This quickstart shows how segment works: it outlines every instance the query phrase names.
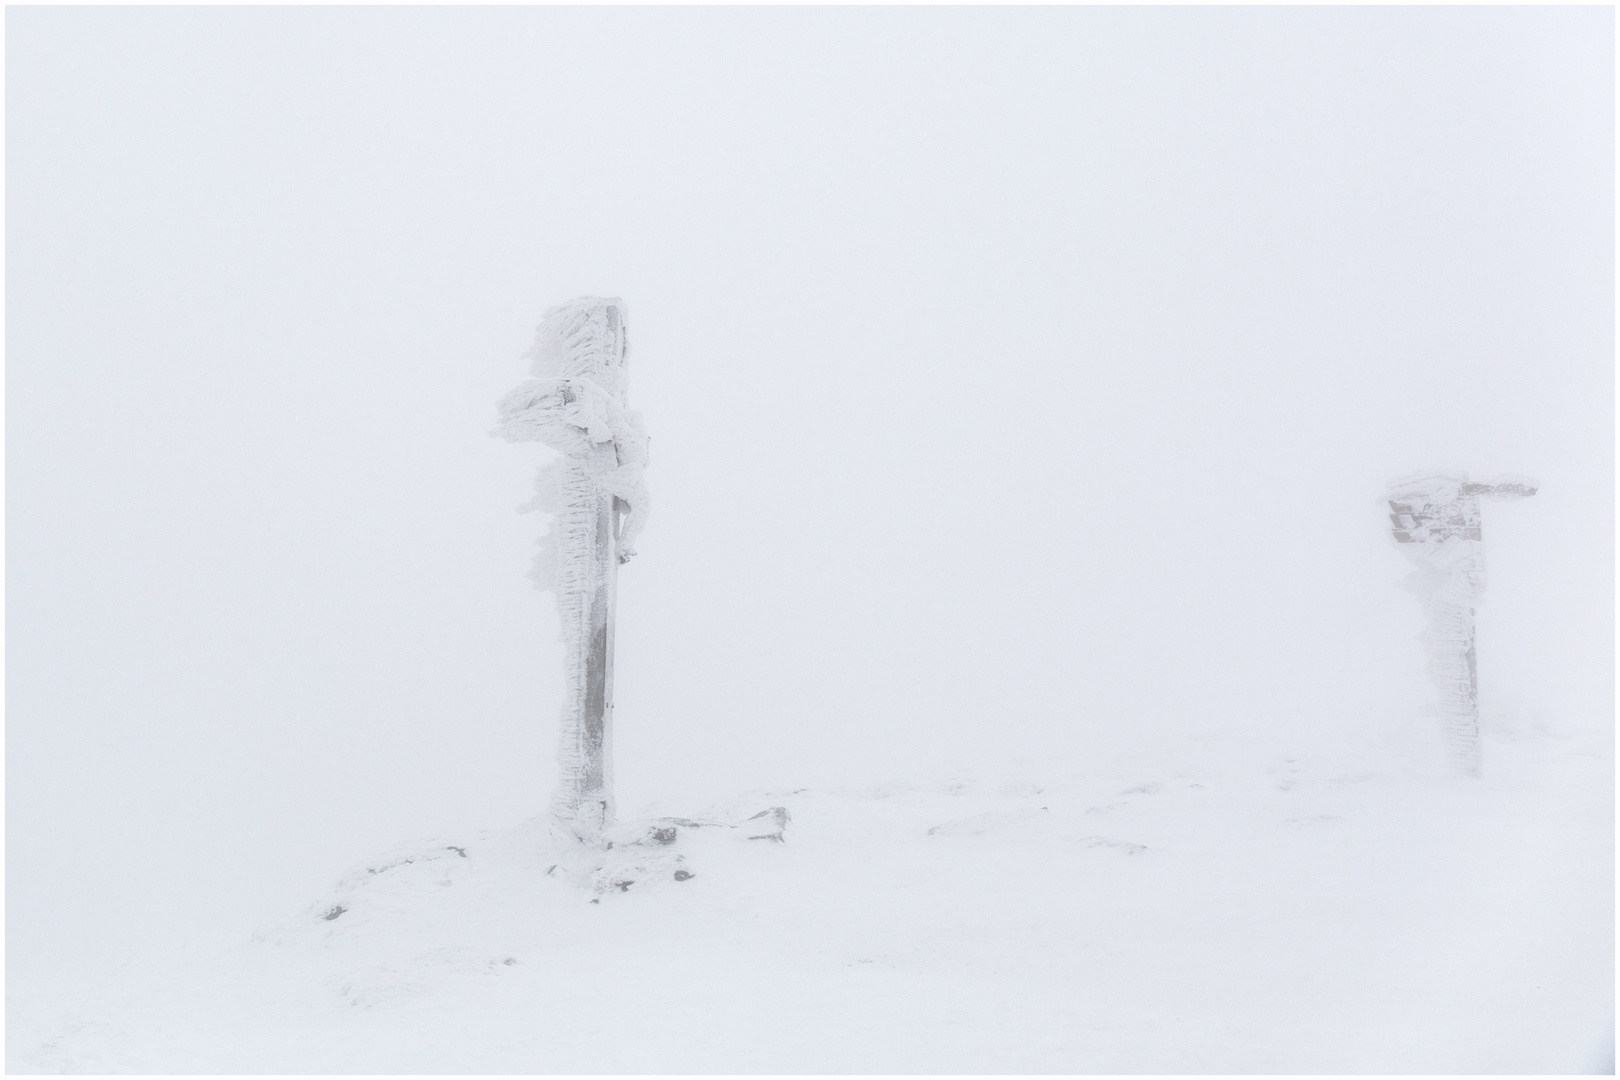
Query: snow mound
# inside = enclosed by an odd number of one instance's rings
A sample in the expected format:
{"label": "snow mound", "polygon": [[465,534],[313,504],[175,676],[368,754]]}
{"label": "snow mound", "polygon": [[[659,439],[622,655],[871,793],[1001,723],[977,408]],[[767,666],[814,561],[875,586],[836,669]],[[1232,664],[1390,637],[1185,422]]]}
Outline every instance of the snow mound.
{"label": "snow mound", "polygon": [[927,831],[927,835],[938,836],[981,835],[992,830],[1025,822],[1049,812],[1045,807],[1000,811],[990,811],[934,826]]}

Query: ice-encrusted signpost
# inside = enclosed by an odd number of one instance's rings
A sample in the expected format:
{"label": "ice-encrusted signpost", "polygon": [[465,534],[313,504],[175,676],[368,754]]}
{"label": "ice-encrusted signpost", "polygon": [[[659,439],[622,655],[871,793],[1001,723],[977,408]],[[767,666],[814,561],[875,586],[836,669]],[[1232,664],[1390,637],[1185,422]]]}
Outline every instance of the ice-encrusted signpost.
{"label": "ice-encrusted signpost", "polygon": [[612,740],[614,625],[618,568],[634,554],[633,544],[647,516],[648,502],[642,471],[648,458],[648,441],[640,416],[627,408],[627,347],[624,303],[616,298],[583,297],[550,309],[544,316],[529,354],[532,376],[500,400],[498,434],[510,441],[538,441],[559,452],[560,458],[540,470],[534,499],[522,509],[550,511],[555,515],[531,575],[538,586],[556,593],[565,653],[565,692],[561,718],[560,781],[552,806],[554,822],[563,834],[591,847],[601,845],[615,815],[611,754]]}
{"label": "ice-encrusted signpost", "polygon": [[630,559],[649,508],[643,476],[649,444],[640,415],[627,408],[627,348],[624,303],[616,298],[582,297],[546,311],[529,354],[532,376],[500,400],[496,434],[510,441],[537,441],[559,452],[559,458],[539,471],[534,499],[519,509],[550,511],[554,516],[531,575],[537,586],[556,593],[566,661],[559,758],[560,778],[550,817],[561,846],[552,869],[601,893],[627,890],[643,880],[687,881],[694,877],[677,837],[687,832],[781,843],[790,817],[785,807],[773,806],[730,822],[679,817],[617,822],[612,771],[614,623],[618,568]]}
{"label": "ice-encrusted signpost", "polygon": [[1412,475],[1390,483],[1386,493],[1395,538],[1416,569],[1402,585],[1422,599],[1429,624],[1424,635],[1430,670],[1437,688],[1442,737],[1454,767],[1464,775],[1479,776],[1481,768],[1474,610],[1485,584],[1479,497],[1506,499],[1535,495],[1538,484],[1529,478],[1507,477],[1490,484],[1470,482],[1466,475],[1433,472]]}

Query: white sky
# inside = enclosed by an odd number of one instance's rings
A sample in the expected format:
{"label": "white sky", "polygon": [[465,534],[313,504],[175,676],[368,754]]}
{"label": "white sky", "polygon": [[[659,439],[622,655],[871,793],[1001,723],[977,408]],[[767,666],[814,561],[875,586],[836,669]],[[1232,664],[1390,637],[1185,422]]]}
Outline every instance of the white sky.
{"label": "white sky", "polygon": [[552,601],[523,580],[543,520],[514,515],[546,450],[487,439],[542,309],[584,292],[624,297],[631,313],[632,397],[652,432],[653,518],[621,582],[617,744],[622,807],[740,790],[965,774],[1055,777],[1107,756],[1206,738],[1304,749],[1411,730],[1426,706],[1418,613],[1376,497],[1389,477],[1434,466],[1536,475],[1540,496],[1485,508],[1492,582],[1480,615],[1481,682],[1491,722],[1598,738],[1613,716],[1613,13],[1606,8],[479,9],[285,8],[7,9],[8,924],[13,973],[106,962],[140,944],[242,926],[296,907],[372,852],[423,834],[506,824],[540,811],[550,791],[560,676]]}

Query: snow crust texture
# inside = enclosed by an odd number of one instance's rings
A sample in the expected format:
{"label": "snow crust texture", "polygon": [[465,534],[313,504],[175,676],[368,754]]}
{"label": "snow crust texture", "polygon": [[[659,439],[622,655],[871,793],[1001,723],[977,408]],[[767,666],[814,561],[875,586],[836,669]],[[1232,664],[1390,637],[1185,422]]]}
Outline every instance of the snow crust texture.
{"label": "snow crust texture", "polygon": [[596,844],[615,817],[611,771],[613,614],[618,565],[630,559],[650,508],[643,472],[648,460],[648,440],[640,414],[627,408],[627,341],[624,303],[615,298],[584,297],[547,310],[528,354],[532,376],[498,402],[499,420],[495,433],[509,441],[538,441],[562,455],[538,472],[534,498],[520,509],[552,513],[551,531],[544,537],[530,578],[557,597],[565,659],[565,694],[561,720],[560,779],[552,810],[563,831]]}
{"label": "snow crust texture", "polygon": [[[1324,747],[1139,755],[1077,774],[898,780],[875,786],[743,793],[678,820],[661,803],[636,808],[647,822],[675,821],[678,841],[614,844],[616,884],[596,893],[566,879],[547,821],[422,841],[365,863],[302,909],[219,952],[174,951],[94,984],[65,985],[54,1001],[15,995],[8,1001],[7,1064],[11,1073],[490,1074],[1541,1074],[1612,1070],[1613,962],[1612,748],[1558,735],[1506,734],[1490,729],[1491,772],[1478,782],[1449,776],[1433,740],[1416,731],[1386,752]],[[769,837],[791,813],[785,843]]]}
{"label": "snow crust texture", "polygon": [[1516,498],[1535,494],[1536,481],[1511,476],[1492,483],[1471,483],[1466,475],[1436,472],[1411,475],[1391,483],[1386,492],[1395,539],[1414,566],[1414,572],[1401,584],[1421,600],[1428,624],[1423,636],[1430,674],[1435,686],[1442,738],[1455,768],[1464,775],[1477,776],[1481,773],[1477,668],[1475,644],[1475,609],[1486,583],[1479,497]]}

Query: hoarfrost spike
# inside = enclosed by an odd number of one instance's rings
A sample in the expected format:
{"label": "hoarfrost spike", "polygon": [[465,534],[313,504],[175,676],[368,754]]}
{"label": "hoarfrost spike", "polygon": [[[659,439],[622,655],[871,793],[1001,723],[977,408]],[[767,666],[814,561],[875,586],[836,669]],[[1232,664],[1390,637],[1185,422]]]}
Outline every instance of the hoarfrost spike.
{"label": "hoarfrost spike", "polygon": [[1418,473],[1390,483],[1384,497],[1389,506],[1393,537],[1416,567],[1402,585],[1422,600],[1428,622],[1424,637],[1430,672],[1437,689],[1442,738],[1454,767],[1465,776],[1481,775],[1478,700],[1478,678],[1475,647],[1475,607],[1486,585],[1479,498],[1517,498],[1535,495],[1538,484],[1525,477],[1504,477],[1492,483],[1470,482],[1465,474]]}
{"label": "hoarfrost spike", "polygon": [[612,749],[614,617],[618,566],[634,555],[633,544],[647,518],[648,500],[642,474],[648,455],[648,440],[639,414],[627,409],[627,354],[625,305],[616,298],[583,297],[550,309],[544,315],[529,354],[532,376],[500,400],[497,434],[509,441],[538,441],[562,455],[538,473],[534,500],[519,509],[550,511],[554,516],[550,532],[542,540],[531,579],[556,595],[565,650],[565,692],[561,718],[560,781],[551,811],[562,834],[598,847],[614,820]]}

